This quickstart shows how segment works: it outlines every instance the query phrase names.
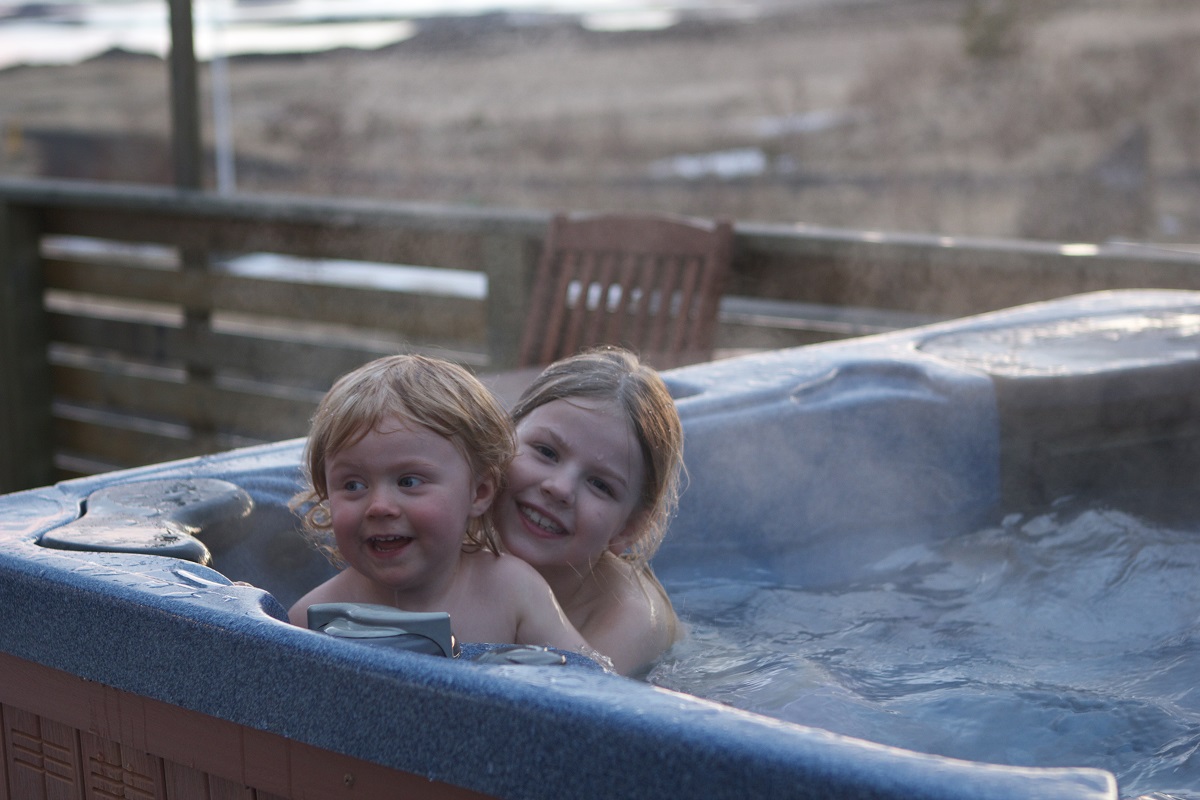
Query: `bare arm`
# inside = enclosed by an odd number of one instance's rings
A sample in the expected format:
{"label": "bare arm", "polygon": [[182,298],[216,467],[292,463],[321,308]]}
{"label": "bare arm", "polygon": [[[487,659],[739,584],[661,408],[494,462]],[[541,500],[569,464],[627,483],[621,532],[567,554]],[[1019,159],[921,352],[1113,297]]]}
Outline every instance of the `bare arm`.
{"label": "bare arm", "polygon": [[595,655],[595,649],[579,632],[569,620],[545,580],[529,565],[509,555],[510,567],[519,579],[512,582],[518,603],[517,643],[552,647],[577,652],[591,656]]}
{"label": "bare arm", "polygon": [[595,647],[612,659],[615,670],[624,675],[642,675],[675,643],[679,626],[678,620],[665,592],[651,572],[626,572],[623,579],[611,581],[610,590],[599,597],[598,601],[577,618],[580,632]]}
{"label": "bare arm", "polygon": [[304,628],[308,628],[307,611],[309,606],[320,603],[346,601],[354,599],[348,594],[349,590],[345,585],[347,573],[343,571],[314,588],[294,603],[288,611],[289,621],[294,625]]}
{"label": "bare arm", "polygon": [[616,671],[623,675],[640,675],[645,673],[650,667],[673,643],[673,631],[669,631],[662,621],[651,618],[643,609],[632,609],[626,606],[613,606],[598,618],[589,620],[585,627],[587,641],[610,658]]}
{"label": "bare arm", "polygon": [[288,611],[289,622],[293,625],[300,627],[307,627],[307,609],[314,601],[309,599],[309,594],[294,603]]}

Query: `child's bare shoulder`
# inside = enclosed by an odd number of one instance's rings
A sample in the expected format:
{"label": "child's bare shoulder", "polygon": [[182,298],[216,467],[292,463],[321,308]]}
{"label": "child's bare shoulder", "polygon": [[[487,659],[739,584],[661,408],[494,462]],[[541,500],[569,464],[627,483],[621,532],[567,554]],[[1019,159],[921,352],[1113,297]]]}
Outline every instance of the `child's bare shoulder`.
{"label": "child's bare shoulder", "polygon": [[534,568],[520,558],[507,554],[497,554],[482,550],[464,554],[464,560],[471,564],[474,581],[504,583],[504,587],[510,590],[514,588],[532,586],[539,588],[546,585],[544,580]]}
{"label": "child's bare shoulder", "polygon": [[593,645],[619,662],[624,658],[632,665],[644,665],[655,659],[672,644],[678,634],[678,621],[668,597],[652,572],[624,562],[616,563],[609,562],[605,568],[608,588],[580,626],[580,631]]}
{"label": "child's bare shoulder", "polygon": [[354,601],[355,599],[348,584],[346,572],[344,570],[311,590],[293,604],[288,613],[290,622],[300,627],[307,627],[307,610],[309,606],[321,603]]}
{"label": "child's bare shoulder", "polygon": [[601,594],[589,622],[594,625],[629,632],[637,630],[646,633],[654,627],[654,620],[661,612],[658,606],[657,599],[649,590],[650,588],[637,573],[630,572],[625,575],[623,580],[611,582],[607,586],[607,591]]}

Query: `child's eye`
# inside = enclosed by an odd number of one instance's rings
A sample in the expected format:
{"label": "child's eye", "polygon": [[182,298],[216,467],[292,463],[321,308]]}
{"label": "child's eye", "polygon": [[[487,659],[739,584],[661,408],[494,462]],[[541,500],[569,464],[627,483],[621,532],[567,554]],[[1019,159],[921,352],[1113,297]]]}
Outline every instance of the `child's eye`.
{"label": "child's eye", "polygon": [[556,455],[555,451],[549,446],[541,444],[531,445],[532,449],[544,457],[550,459],[554,459]]}
{"label": "child's eye", "polygon": [[365,488],[365,484],[361,481],[356,479],[351,479],[344,482],[342,486],[343,490],[350,492],[359,491]]}
{"label": "child's eye", "polygon": [[602,479],[597,478],[593,478],[590,482],[596,489],[609,496],[614,496],[614,491],[611,485]]}
{"label": "child's eye", "polygon": [[398,481],[398,486],[402,488],[415,488],[423,483],[422,479],[414,476],[403,476]]}

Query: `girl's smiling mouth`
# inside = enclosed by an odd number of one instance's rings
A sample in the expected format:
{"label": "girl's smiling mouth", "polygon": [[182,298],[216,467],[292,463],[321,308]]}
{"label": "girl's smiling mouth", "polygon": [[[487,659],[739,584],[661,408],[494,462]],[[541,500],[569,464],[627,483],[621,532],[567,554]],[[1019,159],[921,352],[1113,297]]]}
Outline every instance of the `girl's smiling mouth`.
{"label": "girl's smiling mouth", "polygon": [[527,505],[518,504],[517,508],[523,519],[539,531],[556,536],[562,536],[567,534],[566,529],[555,520]]}

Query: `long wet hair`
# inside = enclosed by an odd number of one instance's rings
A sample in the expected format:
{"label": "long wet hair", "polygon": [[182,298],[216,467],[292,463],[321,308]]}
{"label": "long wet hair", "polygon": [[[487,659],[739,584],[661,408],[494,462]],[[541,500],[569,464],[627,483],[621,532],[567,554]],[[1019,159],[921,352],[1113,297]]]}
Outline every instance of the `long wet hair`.
{"label": "long wet hair", "polygon": [[615,347],[600,347],[560,360],[547,367],[521,395],[511,412],[515,425],[537,408],[553,401],[580,398],[616,402],[632,425],[642,455],[646,476],[639,496],[638,511],[645,513],[645,523],[621,558],[645,566],[657,551],[676,510],[684,476],[682,427],[673,399],[659,374],[630,351]]}
{"label": "long wet hair", "polygon": [[[333,542],[325,468],[329,457],[353,445],[392,415],[449,439],[465,458],[476,480],[491,480],[498,495],[505,485],[505,473],[515,451],[512,423],[500,404],[483,384],[463,367],[438,359],[411,354],[385,357],[369,362],[339,379],[326,394],[314,414],[304,453],[305,488],[292,499],[290,506],[299,513],[310,536],[334,563],[341,562]],[[464,536],[464,546],[496,552],[501,551],[490,513],[471,518]]]}

